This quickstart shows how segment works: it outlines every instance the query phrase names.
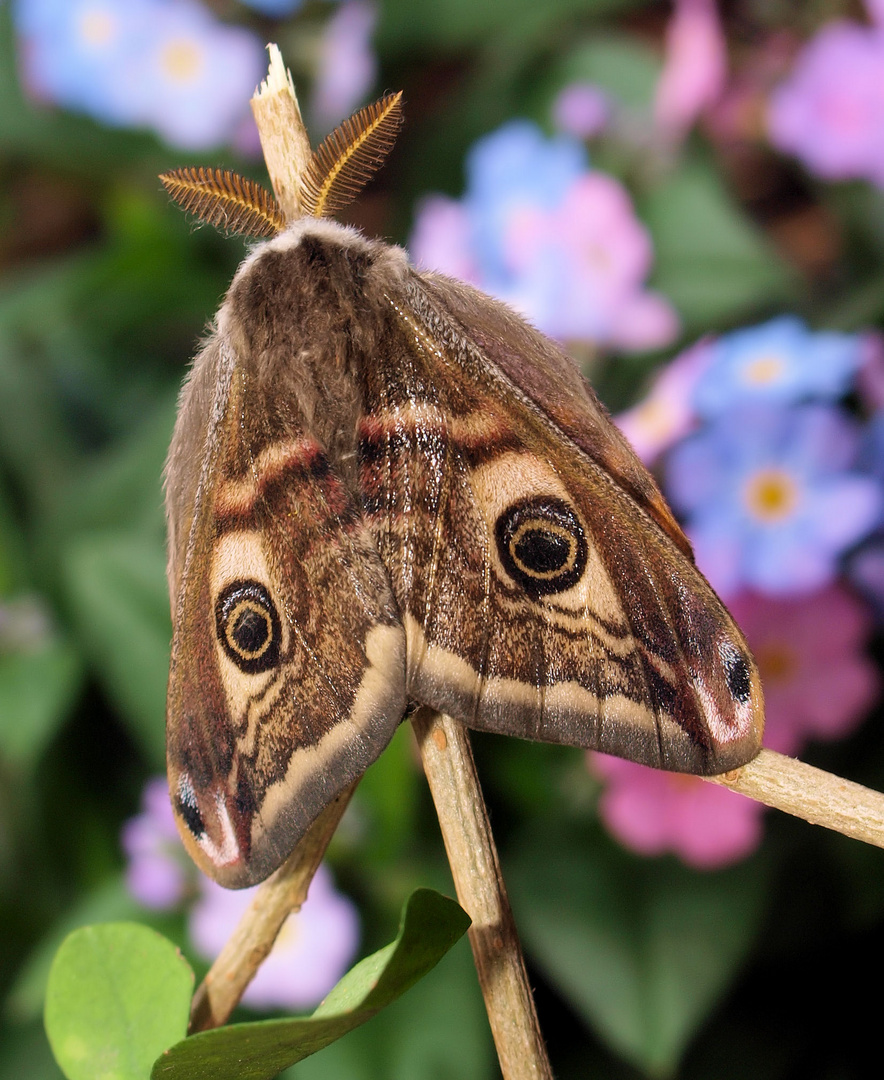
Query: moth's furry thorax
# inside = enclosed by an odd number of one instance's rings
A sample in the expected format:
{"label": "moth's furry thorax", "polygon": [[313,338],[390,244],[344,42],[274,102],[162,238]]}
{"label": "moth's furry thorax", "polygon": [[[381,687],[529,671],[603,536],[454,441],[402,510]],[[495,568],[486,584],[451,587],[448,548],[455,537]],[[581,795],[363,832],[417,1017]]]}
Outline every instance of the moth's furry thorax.
{"label": "moth's furry thorax", "polygon": [[389,308],[384,299],[385,293],[399,290],[409,268],[403,249],[365,238],[358,230],[329,221],[305,218],[294,223],[284,234],[258,246],[242,264],[232,283],[218,318],[219,333],[230,340],[239,358],[247,358],[246,375],[257,393],[276,403],[293,400],[348,481],[354,455],[357,424],[363,409],[358,363],[382,348]]}

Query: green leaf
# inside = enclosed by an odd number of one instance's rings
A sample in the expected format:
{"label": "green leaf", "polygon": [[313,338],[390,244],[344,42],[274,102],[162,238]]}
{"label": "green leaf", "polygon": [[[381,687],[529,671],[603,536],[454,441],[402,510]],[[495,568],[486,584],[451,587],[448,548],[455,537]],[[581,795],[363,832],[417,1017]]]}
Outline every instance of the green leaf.
{"label": "green leaf", "polygon": [[743,316],[751,311],[787,299],[795,283],[785,265],[731,199],[714,170],[701,162],[687,163],[639,201],[638,212],[651,231],[655,244],[654,284],[675,303],[687,327],[708,331],[711,325]]}
{"label": "green leaf", "polygon": [[177,389],[169,391],[164,400],[151,403],[149,415],[126,439],[117,441],[111,448],[79,472],[75,484],[71,484],[60,501],[57,517],[68,538],[75,532],[126,531],[160,537],[164,534],[162,479],[163,467],[171,436],[177,403]]}
{"label": "green leaf", "polygon": [[58,922],[50,927],[32,951],[18,973],[3,1004],[7,1015],[18,1023],[29,1022],[41,1016],[44,1006],[49,974],[54,958],[63,941],[72,931],[92,924],[129,921],[138,918],[142,910],[129,893],[121,875],[106,881],[81,898],[68,901],[68,907]]}
{"label": "green leaf", "polygon": [[414,7],[405,0],[389,0],[382,6],[375,41],[380,53],[397,52],[420,48],[429,48],[438,53],[470,46],[483,46],[492,36],[510,32],[521,23],[526,24],[525,33],[533,32],[537,40],[543,40],[541,28],[551,34],[553,28],[570,20],[590,16],[601,17],[635,6],[634,0],[547,0],[542,5],[533,0],[485,0],[481,4],[471,0],[449,0],[445,2],[423,5],[420,19],[414,18]]}
{"label": "green leaf", "polygon": [[112,923],[78,929],[63,942],[50,971],[45,1013],[46,1029],[55,1057],[69,1080],[146,1080],[154,1058],[186,1033],[194,974],[173,944],[149,928],[133,923]]}
{"label": "green leaf", "polygon": [[359,963],[341,980],[311,1017],[239,1024],[197,1034],[178,1043],[157,1060],[151,1074],[152,1080],[226,1080],[268,1080],[290,1065],[319,1050],[365,1022],[407,990],[437,964],[442,957],[468,929],[470,918],[455,902],[431,890],[418,889],[406,901],[397,940]]}
{"label": "green leaf", "polygon": [[165,765],[164,722],[171,631],[163,546],[160,539],[113,533],[98,533],[79,536],[69,547],[64,565],[71,606],[85,646],[109,694],[116,701],[125,720],[150,761],[159,770]]}
{"label": "green leaf", "polygon": [[602,838],[566,837],[561,830],[555,840],[534,835],[519,845],[517,861],[505,867],[521,932],[532,957],[544,967],[561,992],[615,1051],[652,1075],[671,1074],[694,1033],[709,1014],[739,970],[754,939],[762,912],[764,875],[755,861],[719,873],[693,871],[671,860],[638,860],[615,849]]}
{"label": "green leaf", "polygon": [[433,973],[432,978],[423,979],[401,998],[376,1016],[371,1023],[357,1029],[283,1073],[286,1080],[435,1080],[452,1077],[462,1080],[486,1080],[496,1072],[494,1050],[470,950],[458,947]]}

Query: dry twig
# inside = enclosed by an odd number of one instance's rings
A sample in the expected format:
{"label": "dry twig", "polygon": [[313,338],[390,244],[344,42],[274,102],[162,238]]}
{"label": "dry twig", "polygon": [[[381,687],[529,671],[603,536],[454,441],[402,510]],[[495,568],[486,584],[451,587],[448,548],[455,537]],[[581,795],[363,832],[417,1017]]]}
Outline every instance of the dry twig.
{"label": "dry twig", "polygon": [[412,718],[459,900],[472,919],[469,937],[504,1080],[541,1080],[552,1077],[527,978],[524,962],[471,750],[467,728],[448,717],[422,707]]}
{"label": "dry twig", "polygon": [[767,805],[870,844],[884,848],[884,795],[878,792],[770,750],[763,749],[755,759],[741,768],[724,774],[704,778],[755,799]]}

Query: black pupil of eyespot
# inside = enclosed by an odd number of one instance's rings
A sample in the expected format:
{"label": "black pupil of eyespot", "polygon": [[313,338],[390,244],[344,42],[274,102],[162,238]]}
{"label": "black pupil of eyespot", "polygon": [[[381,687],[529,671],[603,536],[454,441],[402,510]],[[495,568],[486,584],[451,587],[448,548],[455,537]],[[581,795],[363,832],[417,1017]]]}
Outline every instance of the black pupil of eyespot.
{"label": "black pupil of eyespot", "polygon": [[567,537],[544,529],[542,524],[524,531],[514,546],[514,553],[516,561],[539,573],[550,573],[560,569],[567,563],[572,545]]}
{"label": "black pupil of eyespot", "polygon": [[237,615],[234,626],[231,630],[231,636],[244,653],[258,653],[267,641],[270,634],[269,620],[266,613],[257,609],[253,605],[245,608]]}
{"label": "black pupil of eyespot", "polygon": [[574,508],[562,499],[552,496],[535,496],[512,504],[501,513],[495,524],[495,535],[500,563],[509,580],[522,588],[530,596],[535,599],[565,592],[581,580],[587,565],[588,545],[582,524]]}
{"label": "black pupil of eyespot", "polygon": [[215,613],[218,638],[229,659],[242,671],[248,674],[256,674],[267,671],[280,663],[281,627],[276,605],[268,590],[260,581],[234,581],[222,591],[216,600]]}

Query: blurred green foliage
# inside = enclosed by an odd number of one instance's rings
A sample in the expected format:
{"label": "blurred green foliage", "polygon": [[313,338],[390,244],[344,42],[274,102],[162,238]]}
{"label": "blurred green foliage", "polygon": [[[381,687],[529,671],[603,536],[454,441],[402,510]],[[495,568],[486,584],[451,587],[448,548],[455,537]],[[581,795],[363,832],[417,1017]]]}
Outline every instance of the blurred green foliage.
{"label": "blurred green foliage", "polygon": [[[18,84],[7,8],[0,8],[0,526],[0,599],[7,629],[0,652],[0,1080],[58,1078],[39,1019],[50,958],[67,930],[88,922],[137,918],[187,946],[182,921],[141,912],[124,891],[118,829],[136,809],[144,780],[163,767],[163,711],[170,628],[165,580],[161,474],[177,393],[188,359],[244,251],[242,243],[193,228],[167,201],[155,176],[183,159],[148,137],[28,102]],[[771,816],[764,850],[734,870],[698,873],[667,859],[642,860],[621,851],[595,821],[595,787],[577,751],[476,737],[477,751],[557,1077],[848,1077],[877,1055],[877,1022],[859,976],[882,948],[884,881],[879,853],[789,819]],[[639,112],[648,112],[667,5],[624,0],[444,0],[426,5],[383,0],[375,41],[380,63],[378,86],[404,88],[408,123],[390,163],[350,217],[395,240],[405,240],[418,196],[434,190],[461,192],[463,155],[473,140],[509,117],[525,114],[546,125],[553,95],[573,78],[592,78]],[[689,143],[681,158],[655,173],[644,168],[640,149],[604,148],[595,163],[629,181],[656,248],[654,285],[677,302],[689,337],[769,314],[784,304],[847,328],[883,320],[884,199],[850,184],[823,194],[792,177],[794,197],[836,220],[855,257],[816,275],[775,241],[772,212],[740,194],[726,168],[701,144]],[[441,843],[407,729],[366,777],[330,853],[339,881],[361,905],[366,953],[391,938],[403,896],[420,884],[452,891]],[[366,1080],[484,1080],[498,1074],[465,941],[439,968],[382,1016],[292,1071],[296,1077]],[[818,754],[817,763],[874,786],[884,787],[884,744],[872,723],[853,741]],[[654,357],[601,362],[594,375],[612,408],[634,400]],[[298,54],[296,21],[274,28],[285,53]],[[222,156],[208,161],[260,176],[258,164]],[[740,5],[747,44],[761,4]]]}

